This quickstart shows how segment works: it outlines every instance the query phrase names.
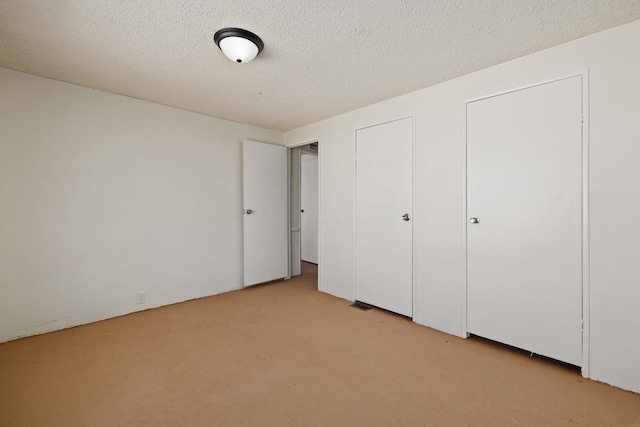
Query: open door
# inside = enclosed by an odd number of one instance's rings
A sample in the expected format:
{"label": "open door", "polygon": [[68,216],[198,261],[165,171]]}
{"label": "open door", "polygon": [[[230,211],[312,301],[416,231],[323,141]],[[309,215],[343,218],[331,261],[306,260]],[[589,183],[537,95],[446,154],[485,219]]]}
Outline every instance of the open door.
{"label": "open door", "polygon": [[319,183],[318,168],[318,159],[317,155],[303,154],[301,164],[301,197],[301,260],[312,263],[318,264],[318,211],[319,207],[318,188]]}
{"label": "open door", "polygon": [[269,281],[288,277],[288,222],[287,211],[288,207],[287,192],[287,151],[286,147],[245,140],[243,144],[243,198],[244,252],[244,287]]}

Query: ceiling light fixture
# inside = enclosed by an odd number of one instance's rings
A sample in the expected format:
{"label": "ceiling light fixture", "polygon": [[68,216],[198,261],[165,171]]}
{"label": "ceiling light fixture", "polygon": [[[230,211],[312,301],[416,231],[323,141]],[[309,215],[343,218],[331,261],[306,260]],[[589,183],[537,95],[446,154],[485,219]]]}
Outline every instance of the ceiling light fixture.
{"label": "ceiling light fixture", "polygon": [[238,63],[246,63],[251,61],[263,50],[264,45],[261,39],[253,33],[243,29],[237,28],[225,28],[216,32],[214,36],[214,41],[226,56],[231,60]]}

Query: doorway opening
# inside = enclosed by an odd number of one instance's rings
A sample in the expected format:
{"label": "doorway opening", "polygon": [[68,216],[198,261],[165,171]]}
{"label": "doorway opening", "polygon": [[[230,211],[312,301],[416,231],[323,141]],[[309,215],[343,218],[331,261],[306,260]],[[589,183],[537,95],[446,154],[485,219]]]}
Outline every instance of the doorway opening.
{"label": "doorway opening", "polygon": [[318,276],[320,254],[319,247],[319,191],[320,185],[319,162],[319,145],[317,140],[289,148],[289,219],[290,249],[289,260],[291,277],[310,274]]}

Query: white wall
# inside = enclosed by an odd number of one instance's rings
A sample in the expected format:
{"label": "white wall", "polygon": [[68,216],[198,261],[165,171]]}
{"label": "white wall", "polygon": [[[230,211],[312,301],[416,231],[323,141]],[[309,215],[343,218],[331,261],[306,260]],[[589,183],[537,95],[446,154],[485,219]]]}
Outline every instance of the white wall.
{"label": "white wall", "polygon": [[434,86],[297,129],[284,134],[287,145],[318,139],[322,140],[321,183],[321,290],[351,300],[354,296],[353,233],[354,129],[416,113],[416,184],[415,229],[417,269],[415,322],[457,335],[462,335],[463,210],[464,106],[466,100],[589,69],[591,159],[590,163],[591,235],[591,378],[640,392],[640,368],[638,362],[640,351],[640,246],[640,166],[640,54],[640,20],[626,25]]}
{"label": "white wall", "polygon": [[[242,139],[283,144],[283,134],[0,68],[0,341],[98,320],[139,310],[237,289],[242,285]],[[147,290],[147,304],[135,305],[135,291]]]}

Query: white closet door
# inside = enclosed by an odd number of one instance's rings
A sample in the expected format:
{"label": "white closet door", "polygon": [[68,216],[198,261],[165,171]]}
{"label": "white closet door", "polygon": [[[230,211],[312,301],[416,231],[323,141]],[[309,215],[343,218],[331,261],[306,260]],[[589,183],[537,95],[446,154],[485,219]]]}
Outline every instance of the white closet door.
{"label": "white closet door", "polygon": [[318,212],[319,204],[318,157],[314,155],[302,155],[301,170],[301,260],[318,264]]}
{"label": "white closet door", "polygon": [[412,117],[357,130],[356,137],[356,300],[386,309],[407,316],[412,316],[412,244],[413,210],[412,199],[413,177],[413,130]]}
{"label": "white closet door", "polygon": [[243,144],[243,176],[244,230],[244,287],[286,277],[288,273],[288,217],[287,151],[285,147],[245,140]]}
{"label": "white closet door", "polygon": [[467,110],[467,320],[468,332],[575,365],[582,364],[582,239],[581,206],[582,82],[580,76],[569,78],[468,103]]}

